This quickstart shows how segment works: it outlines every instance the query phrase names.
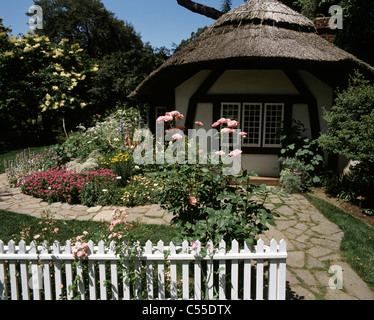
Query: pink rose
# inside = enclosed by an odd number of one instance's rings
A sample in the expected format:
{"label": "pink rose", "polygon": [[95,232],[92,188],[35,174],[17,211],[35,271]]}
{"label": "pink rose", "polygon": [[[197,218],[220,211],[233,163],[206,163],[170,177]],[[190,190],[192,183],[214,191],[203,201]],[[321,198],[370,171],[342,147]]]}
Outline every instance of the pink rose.
{"label": "pink rose", "polygon": [[217,121],[219,124],[223,124],[229,122],[227,121],[232,121],[229,119],[222,118]]}
{"label": "pink rose", "polygon": [[234,120],[227,122],[228,127],[234,127],[238,126],[238,121]]}
{"label": "pink rose", "polygon": [[196,197],[192,196],[189,196],[189,203],[192,205],[196,205],[197,204],[197,200]]}
{"label": "pink rose", "polygon": [[199,150],[198,152],[201,156],[203,154],[203,150]]}
{"label": "pink rose", "polygon": [[172,136],[172,139],[177,140],[183,139],[182,135],[180,134],[176,134]]}
{"label": "pink rose", "polygon": [[240,132],[239,135],[240,135],[245,138],[246,138],[247,134],[246,132]]}
{"label": "pink rose", "polygon": [[225,152],[221,150],[222,151],[216,151],[215,154],[217,155],[222,156],[226,153]]}
{"label": "pink rose", "polygon": [[223,128],[221,131],[221,133],[233,133],[234,131],[234,129],[228,128]]}
{"label": "pink rose", "polygon": [[240,156],[242,152],[242,151],[238,149],[233,150],[235,151],[230,152],[229,156],[230,155],[232,157]]}
{"label": "pink rose", "polygon": [[216,122],[212,124],[212,127],[216,127],[220,125],[220,123]]}
{"label": "pink rose", "polygon": [[190,243],[191,247],[191,251],[192,250],[194,251],[198,249],[198,245],[199,246],[197,241],[194,241]]}
{"label": "pink rose", "polygon": [[199,126],[203,126],[203,123],[199,121],[196,121],[195,124],[197,124]]}

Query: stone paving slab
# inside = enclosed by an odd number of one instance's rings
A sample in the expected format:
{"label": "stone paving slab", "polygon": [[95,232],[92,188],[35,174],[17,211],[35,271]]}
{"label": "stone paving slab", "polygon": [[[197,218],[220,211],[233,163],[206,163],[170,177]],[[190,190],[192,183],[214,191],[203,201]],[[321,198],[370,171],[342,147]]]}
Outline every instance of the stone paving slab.
{"label": "stone paving slab", "polygon": [[[269,230],[260,236],[268,244],[272,238],[278,241],[282,239],[286,240],[288,253],[287,264],[287,299],[298,299],[313,300],[317,299],[336,300],[374,300],[374,293],[349,266],[344,260],[339,251],[340,244],[344,233],[337,226],[326,219],[304,196],[298,194],[283,198],[273,195],[269,196],[266,207],[277,212],[280,216],[275,219],[276,227],[269,226]],[[0,209],[26,214],[39,218],[45,208],[57,213],[56,219],[75,220],[110,221],[113,210],[120,208],[109,206],[103,207],[99,206],[91,208],[80,205],[71,205],[60,203],[49,204],[43,201],[24,195],[17,189],[9,188],[5,174],[0,174]],[[173,215],[163,210],[157,205],[151,205],[132,208],[125,208],[128,221],[138,221],[142,223],[169,225]],[[331,265],[341,266],[343,278],[343,289],[331,289],[328,284],[333,275],[328,272]]]}

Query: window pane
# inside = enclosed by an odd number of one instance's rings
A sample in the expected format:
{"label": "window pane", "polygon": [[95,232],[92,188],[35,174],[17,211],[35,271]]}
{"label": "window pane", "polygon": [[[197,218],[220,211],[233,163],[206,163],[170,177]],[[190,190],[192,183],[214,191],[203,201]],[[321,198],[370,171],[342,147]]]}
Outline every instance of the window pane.
{"label": "window pane", "polygon": [[261,125],[262,109],[262,105],[257,103],[243,103],[243,112],[242,131],[247,132],[247,137],[243,139],[243,144],[251,146],[260,146],[260,137]]}
{"label": "window pane", "polygon": [[[240,115],[240,109],[241,103],[222,103],[221,106],[221,117],[224,118],[238,121],[239,124],[238,128],[240,128],[240,120],[241,122]],[[233,135],[229,133],[229,141],[230,147],[232,147],[233,141]],[[236,127],[232,129],[237,129]],[[223,127],[221,124],[221,128]]]}
{"label": "window pane", "polygon": [[274,104],[268,103],[270,104],[265,104],[265,112],[264,135],[264,146],[270,147],[268,146],[276,147],[281,146],[280,136],[279,131],[283,127],[284,111],[284,104],[278,104],[272,103]]}
{"label": "window pane", "polygon": [[224,118],[225,118],[238,121],[240,122],[240,103],[222,103],[221,113],[221,117]]}

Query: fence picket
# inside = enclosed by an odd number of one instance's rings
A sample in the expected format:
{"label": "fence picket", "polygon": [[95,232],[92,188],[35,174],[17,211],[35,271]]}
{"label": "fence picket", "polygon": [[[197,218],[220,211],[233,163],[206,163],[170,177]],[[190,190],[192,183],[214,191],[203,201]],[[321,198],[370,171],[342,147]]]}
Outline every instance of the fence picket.
{"label": "fence picket", "polygon": [[[286,264],[287,252],[286,243],[283,239],[278,243],[273,239],[267,247],[261,238],[253,248],[246,242],[241,249],[238,241],[232,240],[230,251],[226,247],[226,243],[222,240],[217,248],[213,248],[212,242],[208,242],[206,256],[201,256],[201,243],[197,242],[190,247],[188,241],[183,241],[182,246],[178,248],[173,242],[166,248],[161,240],[155,248],[149,240],[144,248],[137,247],[122,249],[120,257],[113,241],[107,249],[103,240],[96,247],[91,240],[88,245],[86,261],[80,260],[73,264],[74,258],[70,241],[66,242],[62,248],[58,242],[53,243],[51,254],[47,245],[37,247],[35,241],[28,247],[22,240],[18,246],[11,240],[6,247],[0,240],[0,299],[8,298],[12,300],[25,299],[42,300],[42,291],[46,300],[65,298],[72,299],[78,293],[81,299],[96,300],[98,294],[96,290],[96,280],[99,280],[99,299],[104,300],[108,299],[109,288],[105,285],[109,277],[111,288],[110,298],[114,300],[144,298],[151,300],[155,298],[154,290],[158,290],[157,296],[161,301],[169,298],[165,296],[165,274],[170,271],[170,296],[172,300],[178,299],[178,290],[181,289],[180,298],[189,300],[190,263],[193,262],[193,299],[214,299],[216,292],[219,300],[228,299],[264,299],[264,287],[268,288],[267,299],[285,300],[286,283]],[[256,297],[251,291],[251,280],[252,267],[256,267]],[[134,287],[130,287],[129,275],[134,273],[127,268],[133,265],[136,278]],[[269,277],[264,278],[264,261],[269,262]],[[51,268],[54,263],[54,275],[55,297],[53,297]],[[231,281],[230,288],[225,283],[229,266]],[[119,292],[119,276],[123,276],[123,293]],[[146,295],[141,295],[141,284],[143,280],[146,285]],[[124,265],[124,274],[119,275],[118,262]],[[154,280],[154,264],[157,265],[157,284]],[[239,261],[243,261],[243,274],[239,274]],[[165,261],[170,261],[170,270],[165,268]],[[96,264],[98,264],[98,279],[96,279]],[[178,282],[182,280],[182,287],[178,288]],[[85,282],[89,287],[86,293]],[[204,288],[204,297],[202,297],[202,288]],[[7,292],[9,278],[9,295]],[[178,269],[181,263],[181,274]],[[145,271],[141,271],[144,263]]]}
{"label": "fence picket", "polygon": [[[106,261],[101,260],[100,262],[99,260],[99,269],[100,289],[100,299],[103,300],[107,300],[107,293],[105,283],[106,285],[106,271],[105,267]],[[99,249],[98,253],[101,254],[105,254],[105,243],[102,241],[99,242],[98,251]]]}
{"label": "fence picket", "polygon": [[[208,299],[213,299],[214,295],[214,276],[213,259],[209,259],[207,262],[207,276],[206,274],[207,280],[207,284],[206,282],[207,288],[207,293]],[[209,240],[207,247],[207,255],[210,257],[212,257],[213,253],[213,243],[210,241]]]}
{"label": "fence picket", "polygon": [[[269,262],[269,300],[275,300],[277,296],[277,271],[278,261],[274,259]],[[277,252],[277,244],[276,240],[272,239],[270,243],[270,252]]]}
{"label": "fence picket", "polygon": [[79,261],[76,267],[77,281],[78,286],[77,287],[77,291],[80,296],[81,301],[82,300],[85,300],[85,294],[84,277],[82,263],[82,261]]}
{"label": "fence picket", "polygon": [[[285,300],[286,298],[286,258],[281,258],[283,259],[279,259],[278,266],[278,272],[277,291],[277,299],[280,300]],[[282,239],[279,244],[279,253],[286,253],[287,251],[287,247],[286,240]]]}
{"label": "fence picket", "polygon": [[[201,300],[201,260],[199,259],[195,259],[194,264],[194,299],[197,300]],[[198,256],[200,253],[201,249],[201,245],[200,241],[196,241],[197,245],[196,252],[195,256]]]}
{"label": "fence picket", "polygon": [[[146,281],[148,297],[148,300],[153,300],[154,295],[153,286],[153,268],[152,261],[148,260],[146,262]],[[146,243],[145,252],[146,255],[151,255],[152,253],[152,242],[148,240]]]}
{"label": "fence picket", "polygon": [[[183,294],[183,298],[184,300],[188,300],[189,298],[189,262],[188,260],[184,260],[183,262],[182,260],[182,278]],[[184,253],[188,253],[188,249],[189,247],[188,242],[186,239],[182,244],[182,252]]]}
{"label": "fence picket", "polygon": [[[66,281],[67,299],[70,300],[73,298],[73,289],[72,291],[73,283],[73,278],[72,265],[72,261],[70,260],[66,260],[65,263]],[[70,254],[71,254],[71,243],[68,239],[65,244],[65,253]]]}
{"label": "fence picket", "polygon": [[[29,284],[28,273],[28,261],[26,260],[20,260],[20,266],[21,286],[22,296],[23,300],[30,300]],[[25,241],[21,240],[19,244],[19,253],[26,254],[26,245]]]}
{"label": "fence picket", "polygon": [[53,245],[53,253],[52,258],[56,258],[54,260],[54,266],[55,282],[55,286],[56,300],[59,300],[61,295],[63,291],[62,290],[63,286],[61,270],[61,262],[57,257],[59,256],[60,252],[60,243],[56,240]]}
{"label": "fence picket", "polygon": [[[170,288],[171,300],[176,300],[177,298],[177,263],[175,260],[171,260],[170,263]],[[176,250],[175,246],[173,242],[170,242],[170,255],[172,256],[176,255]]]}
{"label": "fence picket", "polygon": [[[244,271],[243,279],[244,283],[243,284],[244,289],[243,298],[245,300],[250,300],[251,298],[251,259],[245,259],[244,262],[244,266],[243,273]],[[250,253],[251,251],[251,247],[249,243],[245,242],[244,245],[244,252],[246,253]]]}
{"label": "fence picket", "polygon": [[[219,299],[222,300],[226,300],[226,261],[224,260],[220,260],[219,263]],[[224,255],[226,252],[226,242],[223,240],[222,240],[219,245],[219,254],[220,254]]]}
{"label": "fence picket", "polygon": [[[119,290],[118,283],[117,266],[117,262],[116,260],[112,260],[110,263],[111,277],[111,286],[112,296],[112,300],[119,300]],[[115,243],[113,240],[110,245],[110,248],[109,253],[113,255],[115,255]]]}
{"label": "fence picket", "polygon": [[[257,259],[256,281],[256,300],[263,300],[263,272],[264,268],[263,259],[259,259],[258,261]],[[264,243],[262,239],[257,240],[256,253],[260,253],[260,254],[264,252]]]}
{"label": "fence picket", "polygon": [[[122,273],[123,281],[123,290],[124,300],[130,300],[130,282],[128,274],[129,266],[129,262],[130,261],[126,260],[122,262],[123,264],[122,269],[123,275]],[[128,243],[124,242],[125,250],[124,249],[124,254],[128,254],[129,248],[128,250],[127,244]]]}
{"label": "fence picket", "polygon": [[[89,260],[88,263],[88,272],[89,290],[89,294],[90,300],[96,300],[96,281],[95,266],[95,262],[91,260]],[[92,254],[94,254],[94,245],[93,241],[89,241],[88,244],[89,251],[87,252],[91,255]]]}
{"label": "fence picket", "polygon": [[[31,263],[31,277],[32,281],[33,297],[34,300],[40,300],[40,295],[42,287],[41,280],[41,271],[37,260],[33,260]],[[37,242],[33,241],[30,246],[30,254],[37,254]]]}
{"label": "fence picket", "polygon": [[[50,265],[48,260],[44,260],[46,261],[43,261],[43,274],[44,290],[44,294],[45,300],[52,300],[52,287],[51,280]],[[44,245],[42,250],[42,254],[48,254],[49,252],[47,245]]]}
{"label": "fence picket", "polygon": [[[158,276],[158,299],[161,300],[165,300],[165,267],[164,260],[160,260],[157,264]],[[163,241],[160,240],[158,243],[157,248],[159,252],[159,253],[164,254],[164,245]]]}
{"label": "fence picket", "polygon": [[[231,266],[231,300],[237,300],[238,298],[238,285],[239,267],[238,260],[233,258]],[[232,244],[231,252],[235,254],[239,252],[239,245],[237,241],[233,239]]]}
{"label": "fence picket", "polygon": [[[7,299],[8,297],[8,292],[6,282],[6,265],[5,260],[0,260],[0,300],[3,299]],[[0,255],[5,254],[4,244],[3,241],[0,240]]]}
{"label": "fence picket", "polygon": [[[17,261],[12,260],[10,261],[9,262],[10,284],[11,294],[11,299],[14,300],[18,300],[19,296],[17,281],[16,274],[17,274],[16,265]],[[13,240],[10,240],[8,244],[8,251],[11,255],[12,254],[16,253],[15,248],[15,244]]]}

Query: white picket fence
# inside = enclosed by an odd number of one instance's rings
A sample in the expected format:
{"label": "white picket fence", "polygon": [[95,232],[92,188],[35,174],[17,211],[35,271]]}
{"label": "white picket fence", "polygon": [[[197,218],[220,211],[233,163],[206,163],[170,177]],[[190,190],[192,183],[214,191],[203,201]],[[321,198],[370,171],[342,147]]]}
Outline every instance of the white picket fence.
{"label": "white picket fence", "polygon": [[[230,249],[226,249],[226,244],[223,240],[217,248],[209,248],[207,256],[200,255],[200,242],[197,249],[193,250],[186,240],[180,248],[172,243],[168,247],[160,240],[155,248],[150,241],[133,257],[133,261],[122,260],[127,268],[133,267],[139,277],[135,284],[131,285],[126,277],[117,272],[120,257],[114,253],[114,247],[106,248],[103,241],[96,247],[92,242],[88,243],[89,248],[87,257],[79,263],[75,264],[71,245],[68,240],[63,247],[57,241],[49,248],[32,244],[28,247],[22,240],[17,247],[11,240],[6,247],[0,240],[0,299],[23,300],[35,300],[72,299],[77,296],[84,300],[117,300],[122,299],[127,300],[139,298],[164,300],[187,299],[201,300],[206,299],[234,300],[239,299],[255,299],[284,300],[286,289],[286,243],[283,239],[278,243],[273,239],[267,247],[261,238],[254,247],[244,243],[242,249],[236,240],[232,241]],[[74,290],[69,290],[74,285]]]}

